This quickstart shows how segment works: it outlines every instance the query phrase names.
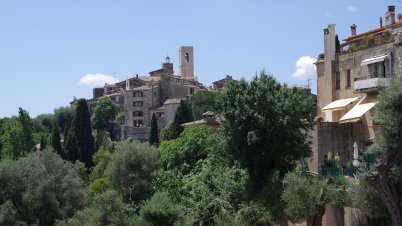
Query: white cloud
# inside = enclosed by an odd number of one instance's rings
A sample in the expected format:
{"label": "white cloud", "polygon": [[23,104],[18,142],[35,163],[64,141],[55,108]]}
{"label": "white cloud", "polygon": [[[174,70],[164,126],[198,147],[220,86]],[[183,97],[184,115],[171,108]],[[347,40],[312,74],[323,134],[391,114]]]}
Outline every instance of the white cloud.
{"label": "white cloud", "polygon": [[96,74],[87,74],[80,79],[79,82],[80,85],[98,86],[102,86],[106,83],[111,84],[118,82],[118,80],[112,76],[99,73],[94,73]]}
{"label": "white cloud", "polygon": [[296,62],[296,70],[292,75],[292,76],[300,79],[313,78],[316,76],[316,67],[314,64],[316,61],[316,59],[309,56],[301,56]]}
{"label": "white cloud", "polygon": [[349,5],[346,9],[347,11],[353,13],[358,11],[358,8],[354,7],[356,6]]}

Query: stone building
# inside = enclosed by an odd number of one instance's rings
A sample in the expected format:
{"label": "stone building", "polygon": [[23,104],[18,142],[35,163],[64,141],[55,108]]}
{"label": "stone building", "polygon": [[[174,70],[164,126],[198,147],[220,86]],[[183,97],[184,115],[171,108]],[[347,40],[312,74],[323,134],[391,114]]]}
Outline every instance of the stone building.
{"label": "stone building", "polygon": [[389,6],[385,16],[385,25],[380,17],[379,27],[359,34],[355,23],[351,27],[351,34],[340,43],[336,39],[335,24],[330,24],[324,31],[324,53],[319,55],[316,63],[317,73],[317,108],[318,122],[313,133],[313,155],[309,162],[311,171],[317,171],[329,152],[339,154],[341,163],[345,164],[352,159],[354,142],[358,144],[360,150],[365,150],[373,141],[378,126],[372,118],[377,100],[378,91],[382,88],[388,86],[392,76],[401,72],[401,37],[402,22],[401,18],[395,19],[395,6]]}
{"label": "stone building", "polygon": [[[205,89],[203,85],[197,81],[194,73],[193,46],[180,47],[179,53],[180,63],[180,75],[174,75],[173,65],[170,61],[170,57],[166,57],[166,61],[162,64],[162,68],[149,72],[149,76],[141,76],[137,75],[126,80],[113,84],[107,84],[102,88],[94,88],[94,100],[102,96],[108,96],[117,103],[124,109],[125,120],[124,125],[120,125],[120,134],[116,139],[123,139],[132,138],[146,141],[149,135],[152,116],[154,112],[158,121],[159,130],[167,123],[173,120],[174,115],[181,99],[185,99],[189,98],[199,90]],[[100,94],[103,89],[103,95]]]}

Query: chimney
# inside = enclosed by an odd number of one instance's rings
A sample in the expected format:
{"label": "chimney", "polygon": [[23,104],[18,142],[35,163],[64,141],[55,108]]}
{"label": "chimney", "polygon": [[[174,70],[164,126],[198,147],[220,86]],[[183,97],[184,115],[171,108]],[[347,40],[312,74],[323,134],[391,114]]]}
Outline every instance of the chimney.
{"label": "chimney", "polygon": [[383,26],[382,16],[381,18],[380,16],[380,28],[384,27]]}
{"label": "chimney", "polygon": [[136,78],[138,79],[138,74],[136,74]]}
{"label": "chimney", "polygon": [[388,10],[385,15],[386,22],[386,26],[392,25],[395,24],[395,6],[391,6],[393,5],[389,6],[388,5]]}
{"label": "chimney", "polygon": [[351,36],[356,36],[356,32],[357,28],[356,30],[357,26],[354,24],[350,26],[351,30]]}

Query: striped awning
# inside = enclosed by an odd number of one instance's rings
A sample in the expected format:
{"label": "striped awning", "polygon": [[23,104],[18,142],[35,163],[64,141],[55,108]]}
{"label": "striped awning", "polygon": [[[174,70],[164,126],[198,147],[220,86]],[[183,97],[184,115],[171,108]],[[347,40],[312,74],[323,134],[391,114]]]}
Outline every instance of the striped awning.
{"label": "striped awning", "polygon": [[361,66],[362,66],[375,63],[378,62],[384,61],[389,56],[386,54],[382,55],[374,56],[373,57],[366,59],[361,62]]}

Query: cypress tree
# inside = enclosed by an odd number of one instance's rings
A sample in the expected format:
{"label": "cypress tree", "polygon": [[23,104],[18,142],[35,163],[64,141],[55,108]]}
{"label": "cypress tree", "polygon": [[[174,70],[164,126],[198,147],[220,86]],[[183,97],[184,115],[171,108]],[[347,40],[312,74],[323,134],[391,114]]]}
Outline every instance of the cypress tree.
{"label": "cypress tree", "polygon": [[80,154],[80,150],[78,145],[78,141],[77,137],[73,128],[71,128],[68,133],[65,145],[66,154],[65,158],[70,161],[74,162],[77,160],[79,160]]}
{"label": "cypress tree", "polygon": [[65,158],[60,141],[61,141],[60,133],[57,121],[55,121],[53,125],[51,137],[51,144],[55,152],[61,156],[61,157]]}
{"label": "cypress tree", "polygon": [[[87,101],[82,98],[77,101],[76,111],[74,115],[72,125],[69,132],[66,143],[66,150],[68,150],[69,156],[77,156],[77,159],[84,163],[87,169],[93,166],[92,156],[94,152],[94,139],[92,135],[90,116]],[[75,142],[70,139],[75,139],[78,146],[78,151],[75,147]],[[70,153],[75,152],[77,153]]]}
{"label": "cypress tree", "polygon": [[193,119],[191,111],[189,106],[187,102],[182,100],[176,111],[174,119],[172,125],[172,129],[173,139],[174,139],[180,136],[181,133],[184,129],[181,125],[184,123],[193,121]]}
{"label": "cypress tree", "polygon": [[152,145],[157,145],[159,142],[158,131],[158,127],[156,118],[155,113],[153,113],[151,123],[151,128],[149,138],[149,143]]}
{"label": "cypress tree", "polygon": [[336,53],[340,53],[340,48],[341,50],[340,43],[340,42],[337,34],[336,33],[335,40],[335,45]]}
{"label": "cypress tree", "polygon": [[46,147],[46,142],[44,137],[42,134],[40,142],[40,150],[44,150]]}

